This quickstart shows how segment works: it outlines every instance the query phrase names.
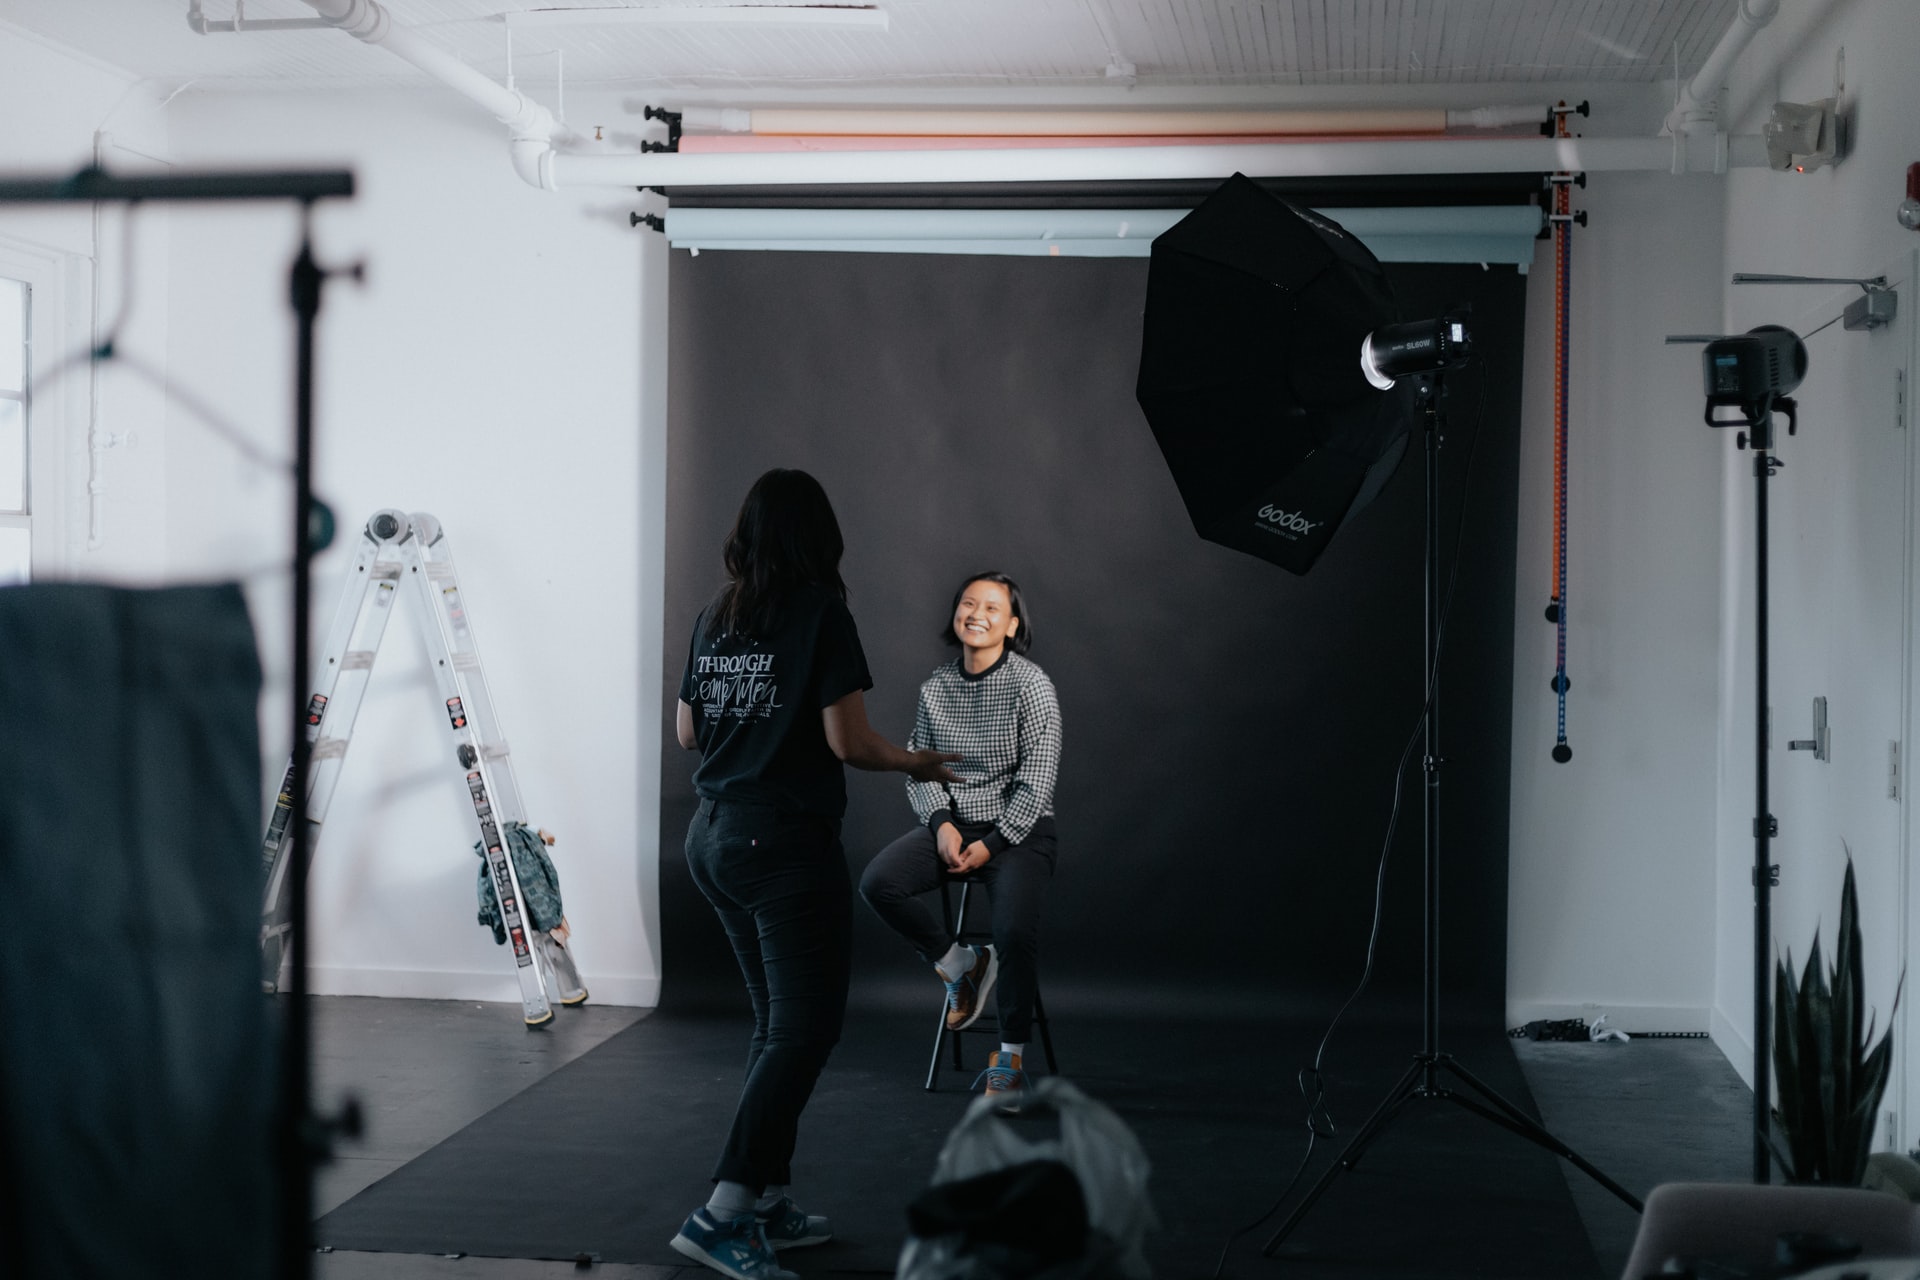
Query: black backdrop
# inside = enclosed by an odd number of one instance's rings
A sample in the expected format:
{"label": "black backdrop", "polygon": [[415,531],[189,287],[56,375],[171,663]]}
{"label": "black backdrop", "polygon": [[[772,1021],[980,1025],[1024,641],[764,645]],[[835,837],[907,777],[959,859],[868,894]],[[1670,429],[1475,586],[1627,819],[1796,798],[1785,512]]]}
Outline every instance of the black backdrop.
{"label": "black backdrop", "polygon": [[[696,758],[673,745],[674,698],[695,613],[723,580],[719,548],[746,488],[768,466],[801,467],[818,476],[833,500],[849,546],[842,568],[877,686],[866,696],[873,724],[899,742],[910,726],[918,683],[951,652],[937,641],[951,593],[963,574],[996,567],[1020,581],[1030,606],[1034,659],[1051,674],[1061,698],[1066,747],[1056,797],[1061,850],[1041,968],[1050,1011],[1064,1029],[1077,1007],[1329,1011],[1361,973],[1396,763],[1421,704],[1423,467],[1417,441],[1381,498],[1343,529],[1312,573],[1302,578],[1197,539],[1134,398],[1146,261],[744,252],[672,257],[661,871],[664,1007],[746,1006],[732,957],[681,856]],[[1524,281],[1510,268],[1391,266],[1404,319],[1473,302],[1480,364],[1452,380],[1443,464],[1445,551],[1459,530],[1460,567],[1441,678],[1443,747],[1442,985],[1448,1019],[1503,1016],[1517,450]],[[1370,1009],[1406,1004],[1421,988],[1421,786],[1415,749],[1386,878],[1384,926]],[[932,977],[863,906],[856,909],[856,998],[939,998]],[[900,776],[850,773],[844,840],[855,877],[878,848],[913,822]]]}

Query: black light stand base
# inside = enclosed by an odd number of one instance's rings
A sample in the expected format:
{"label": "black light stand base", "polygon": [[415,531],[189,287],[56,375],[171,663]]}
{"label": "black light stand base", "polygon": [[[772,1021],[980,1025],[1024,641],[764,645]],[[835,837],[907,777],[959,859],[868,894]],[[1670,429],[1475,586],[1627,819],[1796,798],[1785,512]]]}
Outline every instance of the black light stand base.
{"label": "black light stand base", "polygon": [[[1445,595],[1439,555],[1441,498],[1439,454],[1445,433],[1443,374],[1424,377],[1418,404],[1424,421],[1425,491],[1424,542],[1425,615],[1424,671],[1426,678],[1424,779],[1425,783],[1423,873],[1422,1046],[1409,1067],[1332,1164],[1313,1185],[1266,1244],[1263,1253],[1270,1257],[1341,1173],[1352,1169],[1385,1127],[1410,1101],[1434,1100],[1452,1103],[1563,1157],[1639,1213],[1643,1203],[1440,1049],[1440,812],[1441,768],[1446,762],[1440,751],[1438,665]],[[1442,1077],[1451,1076],[1470,1092],[1455,1092]]]}
{"label": "black light stand base", "polygon": [[[1411,1065],[1359,1129],[1336,1160],[1323,1173],[1263,1247],[1263,1256],[1271,1256],[1342,1173],[1354,1169],[1368,1148],[1406,1104],[1417,1100],[1450,1102],[1564,1158],[1639,1213],[1643,1203],[1446,1053],[1415,1053]],[[1441,1078],[1442,1072],[1451,1074],[1478,1098],[1448,1088]]]}

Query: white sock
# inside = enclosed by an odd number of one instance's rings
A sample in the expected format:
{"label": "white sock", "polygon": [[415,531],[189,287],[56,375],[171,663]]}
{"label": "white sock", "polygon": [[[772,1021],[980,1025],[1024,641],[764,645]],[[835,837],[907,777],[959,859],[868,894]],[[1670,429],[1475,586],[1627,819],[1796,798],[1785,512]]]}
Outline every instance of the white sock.
{"label": "white sock", "polygon": [[776,1207],[785,1196],[787,1188],[783,1185],[775,1184],[770,1184],[764,1190],[761,1195],[756,1201],[754,1206],[756,1213],[765,1213]]}
{"label": "white sock", "polygon": [[970,972],[976,962],[976,954],[972,947],[955,942],[944,956],[934,963],[945,981],[953,981]]}
{"label": "white sock", "polygon": [[1013,1066],[1013,1058],[1017,1057],[1024,1060],[1024,1043],[1018,1044],[1011,1044],[1003,1042],[1001,1049],[1001,1065]]}
{"label": "white sock", "polygon": [[757,1195],[745,1184],[727,1181],[718,1181],[706,1208],[715,1219],[723,1222],[738,1218],[753,1211]]}

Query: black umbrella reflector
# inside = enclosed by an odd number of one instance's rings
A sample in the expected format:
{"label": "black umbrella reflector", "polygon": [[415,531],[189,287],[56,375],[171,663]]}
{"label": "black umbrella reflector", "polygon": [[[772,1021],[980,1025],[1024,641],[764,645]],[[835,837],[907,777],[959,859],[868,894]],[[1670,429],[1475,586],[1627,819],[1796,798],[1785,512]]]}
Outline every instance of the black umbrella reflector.
{"label": "black umbrella reflector", "polygon": [[1302,573],[1312,566],[1342,522],[1379,491],[1404,452],[1415,388],[1404,383],[1383,394],[1367,382],[1358,358],[1364,336],[1396,318],[1386,274],[1369,250],[1337,224],[1282,200],[1237,173],[1152,245],[1137,396],[1200,536]]}

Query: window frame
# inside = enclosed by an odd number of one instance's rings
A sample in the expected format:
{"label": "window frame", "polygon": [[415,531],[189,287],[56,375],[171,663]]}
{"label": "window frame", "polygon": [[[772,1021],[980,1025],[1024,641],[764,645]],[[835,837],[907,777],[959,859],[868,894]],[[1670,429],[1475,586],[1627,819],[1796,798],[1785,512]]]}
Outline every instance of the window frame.
{"label": "window frame", "polygon": [[67,468],[61,442],[71,438],[70,423],[86,424],[86,405],[91,392],[85,370],[71,370],[48,389],[40,385],[66,352],[86,342],[85,330],[69,331],[81,318],[71,299],[83,296],[89,265],[83,257],[0,234],[0,275],[24,283],[27,289],[27,342],[25,390],[27,464],[24,513],[0,513],[0,528],[25,529],[29,539],[29,581],[64,575],[67,565],[66,539],[62,535],[66,513],[64,480]]}

